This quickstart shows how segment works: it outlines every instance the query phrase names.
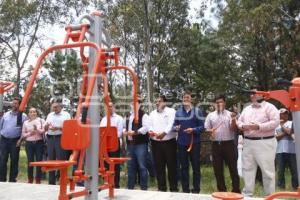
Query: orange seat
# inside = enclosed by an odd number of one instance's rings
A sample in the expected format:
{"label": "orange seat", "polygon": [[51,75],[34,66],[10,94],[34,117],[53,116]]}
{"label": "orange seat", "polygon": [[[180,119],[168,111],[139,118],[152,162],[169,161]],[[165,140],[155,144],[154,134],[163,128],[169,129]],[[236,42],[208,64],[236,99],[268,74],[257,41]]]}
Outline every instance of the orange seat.
{"label": "orange seat", "polygon": [[43,170],[46,171],[56,170],[61,168],[64,167],[68,167],[73,165],[77,163],[75,161],[59,160],[50,160],[48,161],[32,162],[29,164],[32,166],[37,166],[42,167]]}
{"label": "orange seat", "polygon": [[[65,120],[63,124],[61,141],[61,145],[64,150],[69,150],[78,151],[87,149],[90,142],[90,130],[88,126],[89,125],[81,125],[78,121],[74,119],[69,119],[71,120]],[[75,161],[61,160],[47,160],[49,161],[31,162],[30,165],[33,166],[38,166],[42,167],[47,168],[47,171],[55,170],[59,167],[65,166],[68,167],[77,163]]]}
{"label": "orange seat", "polygon": [[[68,168],[73,165],[77,163],[73,157],[69,160],[52,160],[36,162],[31,162],[29,166],[37,166],[41,167],[43,171],[47,171],[60,170],[60,189],[59,200],[69,200],[71,198],[89,194],[88,193],[87,189],[79,191],[74,192],[75,186],[75,182],[86,180],[88,177],[82,172],[72,178],[68,178]],[[74,154],[80,152],[81,160],[83,160],[84,153],[88,147],[90,142],[90,129],[88,125],[81,125],[78,120],[73,119],[65,120],[63,124],[61,140],[61,145],[63,149],[68,150],[72,150]],[[67,186],[70,182],[70,188],[71,192],[67,193]]]}
{"label": "orange seat", "polygon": [[[119,146],[118,135],[117,131],[117,127],[109,127],[111,128],[105,127],[100,127],[100,131],[99,129],[100,135],[100,148],[98,149],[105,149],[105,151],[109,152],[113,152],[118,150]],[[102,144],[106,146],[105,147],[101,146]]]}
{"label": "orange seat", "polygon": [[121,164],[131,159],[128,157],[110,157],[106,159],[108,160],[115,163],[116,164]]}
{"label": "orange seat", "polygon": [[[131,158],[121,157],[109,157],[108,152],[110,152],[117,151],[119,147],[119,141],[116,127],[100,127],[100,131],[99,138],[100,136],[99,148],[100,152],[99,153],[99,160],[100,164],[99,171],[99,175],[103,177],[104,184],[99,187],[100,190],[107,189],[109,189],[109,197],[112,198],[114,197],[114,187],[115,165],[118,164],[122,164],[130,159]],[[106,169],[105,164],[106,163],[107,164],[109,169]]]}
{"label": "orange seat", "polygon": [[228,192],[214,192],[213,194],[212,192],[212,197],[217,198],[215,199],[226,200],[239,200],[243,199],[243,195],[238,193]]}
{"label": "orange seat", "polygon": [[61,143],[63,149],[68,150],[80,150],[87,149],[90,143],[90,127],[86,124],[81,124],[79,120],[73,119],[69,119],[71,120],[65,120],[63,125]]}

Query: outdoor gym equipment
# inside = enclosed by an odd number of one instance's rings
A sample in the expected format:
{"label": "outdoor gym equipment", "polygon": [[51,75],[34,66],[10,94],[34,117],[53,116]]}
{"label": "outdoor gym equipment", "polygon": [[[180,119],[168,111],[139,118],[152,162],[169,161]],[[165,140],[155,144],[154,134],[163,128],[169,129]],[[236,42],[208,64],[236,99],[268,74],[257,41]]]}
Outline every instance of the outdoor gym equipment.
{"label": "outdoor gym equipment", "polygon": [[[288,109],[292,112],[293,121],[293,125],[295,136],[296,159],[297,159],[298,182],[300,183],[300,128],[300,78],[295,78],[291,81],[283,80],[278,81],[278,84],[289,86],[289,90],[288,91],[284,90],[264,91],[253,91],[254,93],[263,97],[267,100],[269,99],[273,99],[278,101],[281,103]],[[296,198],[300,198],[300,188],[298,185],[298,189],[297,192],[278,192],[273,194],[266,197],[266,200],[271,200],[277,198],[283,197]]]}
{"label": "outdoor gym equipment", "polygon": [[[67,120],[63,124],[61,140],[62,148],[66,150],[73,150],[69,160],[55,160],[36,162],[32,162],[30,166],[41,166],[44,171],[60,170],[60,191],[58,197],[59,200],[67,200],[75,197],[84,196],[86,200],[98,200],[98,191],[104,189],[109,189],[109,198],[114,197],[114,165],[123,163],[130,158],[112,158],[108,156],[108,151],[113,151],[118,149],[118,140],[116,127],[111,127],[110,118],[111,114],[108,107],[110,101],[108,90],[107,71],[112,70],[126,70],[130,73],[133,83],[133,105],[135,120],[136,123],[138,119],[137,75],[131,68],[119,65],[119,48],[115,47],[111,48],[111,40],[103,26],[104,16],[99,12],[94,12],[89,15],[85,15],[80,18],[79,24],[66,26],[66,34],[64,44],[60,45],[55,45],[45,50],[39,57],[19,108],[20,113],[24,112],[27,102],[43,60],[48,54],[56,50],[72,48],[80,48],[80,56],[82,61],[83,73],[78,105],[75,119]],[[104,104],[106,108],[107,126],[99,128],[100,120],[100,115],[98,85],[100,79],[102,83]],[[72,176],[68,178],[68,167],[77,164],[77,168]],[[75,190],[75,184],[85,180],[85,185],[84,189]],[[100,175],[103,179],[104,184],[98,187],[98,178]],[[89,47],[89,56],[85,56],[85,47]],[[108,163],[109,169],[105,168],[104,163]],[[112,66],[107,65],[109,62],[113,62]],[[89,23],[81,23],[86,20]],[[67,185],[71,186],[68,191]],[[87,35],[89,39],[86,41]]]}
{"label": "outdoor gym equipment", "polygon": [[8,91],[14,87],[14,83],[13,82],[1,81],[0,82],[0,113],[4,112],[3,111],[4,97],[4,93]]}
{"label": "outdoor gym equipment", "polygon": [[212,197],[216,200],[241,200],[243,199],[243,195],[238,193],[228,192],[214,192],[212,195]]}

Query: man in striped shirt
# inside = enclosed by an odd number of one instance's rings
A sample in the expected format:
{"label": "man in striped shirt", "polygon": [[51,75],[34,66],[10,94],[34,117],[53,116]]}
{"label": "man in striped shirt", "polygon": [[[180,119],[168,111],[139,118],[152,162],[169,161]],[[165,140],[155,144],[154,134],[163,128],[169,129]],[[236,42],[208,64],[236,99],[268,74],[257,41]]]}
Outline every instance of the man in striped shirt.
{"label": "man in striped shirt", "polygon": [[212,151],[213,165],[214,173],[216,178],[218,191],[228,191],[225,184],[224,173],[224,164],[226,163],[229,169],[230,174],[232,182],[232,192],[240,193],[240,183],[237,168],[237,158],[236,145],[234,141],[235,136],[237,128],[235,114],[225,109],[226,104],[226,100],[224,95],[218,95],[215,99],[216,110],[208,115],[205,122],[205,127],[206,131],[212,133]]}

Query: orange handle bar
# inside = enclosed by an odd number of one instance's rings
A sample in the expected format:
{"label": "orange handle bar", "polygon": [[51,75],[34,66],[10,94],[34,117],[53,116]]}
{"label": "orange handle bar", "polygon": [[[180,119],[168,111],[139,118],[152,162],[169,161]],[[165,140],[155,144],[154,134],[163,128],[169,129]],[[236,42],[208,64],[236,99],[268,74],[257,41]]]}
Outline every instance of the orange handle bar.
{"label": "orange handle bar", "polygon": [[138,93],[137,95],[138,81],[137,76],[134,71],[130,68],[126,66],[114,66],[106,68],[108,70],[121,70],[121,69],[125,70],[129,72],[131,76],[133,84],[133,102],[134,118],[135,119],[134,123],[138,123]]}
{"label": "orange handle bar", "polygon": [[263,98],[267,100],[269,99],[273,99],[278,101],[284,105],[285,107],[289,109],[291,105],[291,101],[290,99],[289,92],[285,90],[276,90],[272,91],[266,91],[268,92],[262,91],[256,91],[256,94],[265,97]]}
{"label": "orange handle bar", "polygon": [[109,104],[110,99],[109,97],[108,86],[108,82],[106,74],[101,74],[101,76],[103,80],[103,84],[104,88],[103,86],[104,94],[103,93],[104,97],[104,103],[106,110],[107,122],[107,126],[109,130],[111,126],[111,122],[110,117],[112,113],[110,113]]}
{"label": "orange handle bar", "polygon": [[37,76],[43,60],[47,55],[53,51],[60,49],[73,48],[79,47],[83,47],[87,46],[95,48],[98,54],[98,52],[99,48],[97,44],[92,42],[81,42],[79,43],[73,43],[69,44],[57,45],[51,47],[47,49],[40,55],[36,64],[33,72],[30,78],[30,80],[25,92],[25,93],[19,108],[19,111],[22,112],[24,111],[26,106],[28,102],[29,96],[31,92],[35,81]]}
{"label": "orange handle bar", "polygon": [[300,198],[300,193],[300,189],[298,189],[299,192],[278,192],[270,195],[265,198],[265,200],[273,200],[273,199],[286,197],[291,198],[298,198],[296,199]]}
{"label": "orange handle bar", "polygon": [[0,81],[0,94],[4,94],[4,92],[6,92],[13,88],[15,84],[12,82],[4,81]]}
{"label": "orange handle bar", "polygon": [[88,84],[87,92],[84,104],[82,107],[82,116],[81,121],[82,123],[86,123],[88,111],[89,103],[90,105],[91,98],[93,94],[93,90],[95,85],[96,80],[99,69],[98,70],[101,61],[101,57],[102,51],[98,51],[96,56],[95,65],[92,75]]}

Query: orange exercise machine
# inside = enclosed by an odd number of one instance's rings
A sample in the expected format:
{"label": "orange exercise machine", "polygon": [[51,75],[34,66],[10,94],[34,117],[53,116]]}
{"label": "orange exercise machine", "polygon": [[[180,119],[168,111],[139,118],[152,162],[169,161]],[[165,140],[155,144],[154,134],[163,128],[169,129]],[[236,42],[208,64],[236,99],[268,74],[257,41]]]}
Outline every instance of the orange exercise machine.
{"label": "orange exercise machine", "polygon": [[[108,35],[103,26],[103,15],[99,12],[94,12],[89,15],[84,15],[80,20],[78,25],[70,25],[65,28],[67,33],[63,45],[55,45],[45,50],[39,57],[19,108],[19,112],[24,112],[27,103],[32,89],[43,60],[48,54],[56,50],[72,48],[80,48],[80,54],[82,62],[83,72],[83,77],[75,119],[67,120],[63,123],[61,143],[63,149],[73,151],[69,160],[53,160],[37,162],[32,162],[30,166],[40,166],[45,171],[60,170],[60,189],[58,197],[59,200],[68,200],[75,197],[86,196],[87,200],[93,199],[94,200],[98,199],[98,190],[109,189],[109,198],[114,197],[114,166],[125,162],[130,158],[110,158],[107,152],[117,150],[118,144],[117,131],[115,127],[111,127],[110,118],[111,114],[108,107],[110,101],[108,90],[107,71],[112,70],[126,70],[130,73],[133,83],[133,94],[135,122],[137,122],[138,116],[137,76],[131,68],[119,65],[119,48],[115,47],[111,49],[111,43]],[[103,87],[104,104],[106,108],[107,126],[99,128],[100,120],[99,103],[100,103],[97,86],[100,79]],[[68,169],[77,163],[77,168],[71,177],[68,176]],[[77,182],[85,181],[85,185],[84,189],[74,189]],[[98,178],[100,175],[103,179],[103,185],[98,186]],[[85,47],[89,47],[89,56],[85,56]],[[110,61],[114,61],[114,65],[110,66],[106,63]],[[105,169],[105,162],[109,167]],[[81,23],[86,20],[89,23]],[[86,41],[87,36],[90,38]]]}
{"label": "orange exercise machine", "polygon": [[10,90],[14,87],[15,84],[13,82],[1,81],[0,82],[0,113],[4,112],[3,111],[4,97],[4,93]]}

